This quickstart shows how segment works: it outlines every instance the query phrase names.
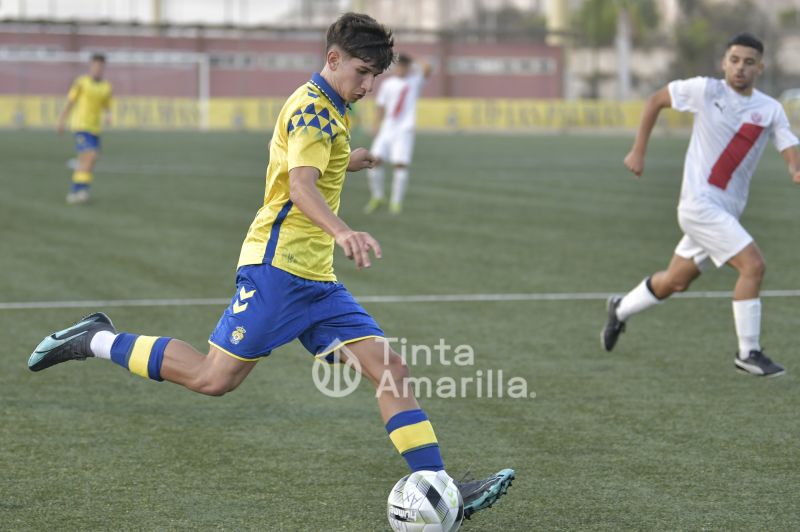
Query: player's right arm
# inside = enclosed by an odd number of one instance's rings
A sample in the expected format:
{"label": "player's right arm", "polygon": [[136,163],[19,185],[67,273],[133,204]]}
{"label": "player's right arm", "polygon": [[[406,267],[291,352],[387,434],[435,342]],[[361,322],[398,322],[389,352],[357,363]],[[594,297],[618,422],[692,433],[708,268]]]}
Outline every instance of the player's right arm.
{"label": "player's right arm", "polygon": [[379,130],[381,126],[383,120],[385,116],[385,107],[379,104],[375,104],[375,120],[373,130],[373,136],[377,136]]}
{"label": "player's right arm", "polygon": [[624,159],[624,165],[633,173],[638,177],[642,175],[644,168],[644,160],[649,139],[658,117],[661,110],[665,108],[671,107],[671,98],[668,87],[666,86],[653,94],[648,98],[632,149],[629,152]]}
{"label": "player's right arm", "polygon": [[383,119],[385,118],[386,100],[387,97],[386,92],[386,85],[384,82],[379,88],[375,100],[375,120],[373,126],[373,137],[376,137],[382,125]]}
{"label": "player's right arm", "polygon": [[69,99],[59,116],[56,129],[59,134],[64,133],[66,121],[70,114],[75,102]]}
{"label": "player's right arm", "polygon": [[356,231],[352,229],[332,211],[317,188],[316,183],[320,176],[319,170],[314,167],[304,166],[293,168],[289,171],[290,199],[294,205],[316,225],[333,237],[335,241],[343,250],[347,258],[355,261],[357,269],[371,266],[369,250],[372,250],[376,258],[381,258],[381,250],[379,244],[369,233]]}
{"label": "player's right arm", "polygon": [[433,67],[430,63],[426,61],[421,61],[423,62],[420,62],[421,71],[424,78],[426,79],[430,77],[433,71]]}
{"label": "player's right arm", "polygon": [[81,89],[80,78],[75,80],[72,85],[67,96],[67,102],[61,112],[58,119],[56,128],[58,133],[60,134],[64,131],[67,118],[68,118],[75,103],[80,94]]}

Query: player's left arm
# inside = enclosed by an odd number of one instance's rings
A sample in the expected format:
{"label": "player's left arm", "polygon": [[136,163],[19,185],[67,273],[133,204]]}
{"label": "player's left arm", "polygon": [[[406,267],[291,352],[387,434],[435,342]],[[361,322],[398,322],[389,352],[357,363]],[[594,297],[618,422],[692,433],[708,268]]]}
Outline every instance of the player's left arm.
{"label": "player's left arm", "polygon": [[352,172],[356,172],[365,169],[373,168],[377,162],[377,158],[370,153],[366,148],[360,147],[352,151],[350,155],[350,159],[348,164],[347,171]]}
{"label": "player's left arm", "polygon": [[314,167],[304,166],[293,168],[289,171],[290,199],[294,205],[316,225],[333,237],[335,241],[343,250],[347,258],[354,260],[357,268],[370,267],[371,263],[369,255],[371,249],[376,258],[381,258],[381,249],[379,244],[369,233],[353,230],[340,218],[332,211],[317,188],[316,183],[320,176],[320,170]]}
{"label": "player's left arm", "polygon": [[113,99],[111,90],[109,93],[103,103],[104,119],[104,123],[106,127],[110,127],[112,122],[112,111],[111,107]]}
{"label": "player's left arm", "polygon": [[775,121],[774,127],[771,133],[772,141],[783,157],[787,165],[788,170],[794,182],[800,184],[800,153],[798,149],[800,142],[792,130],[787,115],[782,107],[778,107],[778,112]]}
{"label": "player's left arm", "polygon": [[800,184],[800,153],[796,144],[782,151],[781,153],[787,165],[788,170],[793,179],[794,183]]}

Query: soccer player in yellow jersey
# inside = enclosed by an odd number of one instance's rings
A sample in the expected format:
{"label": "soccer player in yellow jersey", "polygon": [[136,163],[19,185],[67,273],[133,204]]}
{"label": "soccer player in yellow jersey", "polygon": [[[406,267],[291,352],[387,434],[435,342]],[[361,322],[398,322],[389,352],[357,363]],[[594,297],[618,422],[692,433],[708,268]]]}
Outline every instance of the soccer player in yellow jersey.
{"label": "soccer player in yellow jersey", "polygon": [[77,154],[77,164],[73,172],[71,189],[66,199],[68,203],[86,203],[89,199],[89,188],[93,179],[93,170],[99,156],[100,146],[100,135],[103,122],[109,123],[112,92],[111,84],[103,78],[105,66],[105,55],[96,54],[91,57],[88,75],[79,76],[73,83],[67,97],[68,101],[58,119],[57,129],[59,133],[63,132],[68,117],[71,117],[71,129],[74,135]]}
{"label": "soccer player in yellow jersey", "polygon": [[[332,267],[334,246],[338,245],[357,268],[371,267],[372,257],[381,258],[380,245],[370,234],[352,229],[337,214],[345,173],[371,167],[376,162],[365,148],[350,149],[350,123],[348,105],[363,98],[372,88],[375,80],[393,61],[393,39],[391,33],[367,15],[348,13],[339,18],[328,30],[324,68],[294,92],[282,107],[271,142],[264,201],[245,238],[239,259],[235,295],[209,339],[210,349],[206,356],[181,340],[117,332],[105,313],[93,313],[76,324],[43,339],[27,363],[34,372],[70,359],[106,358],[145,378],[174,382],[199,393],[218,396],[235,389],[259,361],[276,348],[297,338],[312,355],[328,361],[355,359],[354,364],[378,389],[378,406],[391,440],[413,471],[445,469],[432,424],[418,405],[408,381],[409,371],[402,358],[389,347],[379,326],[336,278]],[[515,475],[512,469],[505,469],[485,479],[459,484],[468,516],[491,505],[506,491]]]}

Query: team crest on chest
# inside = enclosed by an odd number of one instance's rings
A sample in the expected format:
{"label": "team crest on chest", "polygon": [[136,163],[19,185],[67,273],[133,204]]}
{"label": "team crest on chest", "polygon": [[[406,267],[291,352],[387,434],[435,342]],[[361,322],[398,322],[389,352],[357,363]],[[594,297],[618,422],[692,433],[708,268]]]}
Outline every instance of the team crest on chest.
{"label": "team crest on chest", "polygon": [[758,112],[753,112],[750,117],[753,123],[755,124],[759,124],[761,123],[763,119],[762,115]]}

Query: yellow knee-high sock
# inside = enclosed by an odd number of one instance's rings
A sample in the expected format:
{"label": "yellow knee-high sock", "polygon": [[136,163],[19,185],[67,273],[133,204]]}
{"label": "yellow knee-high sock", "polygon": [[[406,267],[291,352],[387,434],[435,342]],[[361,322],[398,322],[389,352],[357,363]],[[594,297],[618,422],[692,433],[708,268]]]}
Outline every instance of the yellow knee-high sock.
{"label": "yellow knee-high sock", "polygon": [[421,470],[437,471],[444,469],[444,466],[439,446],[431,424],[423,410],[416,409],[401,412],[393,416],[386,424],[386,429],[394,445],[407,462],[409,469],[413,472]]}
{"label": "yellow knee-high sock", "polygon": [[72,176],[72,182],[75,184],[90,185],[93,179],[93,175],[92,172],[76,170]]}

